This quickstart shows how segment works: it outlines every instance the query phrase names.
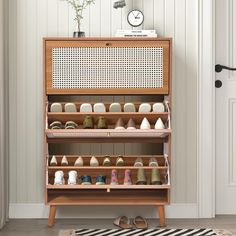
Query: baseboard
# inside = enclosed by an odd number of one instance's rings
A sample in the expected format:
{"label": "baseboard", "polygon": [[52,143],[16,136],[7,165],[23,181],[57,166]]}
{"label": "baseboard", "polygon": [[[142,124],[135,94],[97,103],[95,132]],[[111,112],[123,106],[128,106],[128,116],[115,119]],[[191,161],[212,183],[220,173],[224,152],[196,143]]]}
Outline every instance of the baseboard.
{"label": "baseboard", "polygon": [[[114,218],[120,215],[126,215],[129,217],[133,217],[139,215],[149,218],[157,218],[157,209],[153,206],[99,206],[59,206],[57,210],[56,218]],[[19,204],[11,203],[9,207],[9,218],[48,218],[49,207],[41,203],[37,204]],[[198,211],[197,204],[172,204],[166,207],[166,218],[198,218]]]}

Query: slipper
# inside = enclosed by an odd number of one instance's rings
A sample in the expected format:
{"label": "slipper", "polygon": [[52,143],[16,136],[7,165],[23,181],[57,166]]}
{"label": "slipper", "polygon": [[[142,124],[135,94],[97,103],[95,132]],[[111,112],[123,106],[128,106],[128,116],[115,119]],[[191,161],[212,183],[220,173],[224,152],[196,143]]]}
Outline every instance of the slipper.
{"label": "slipper", "polygon": [[146,220],[147,219],[142,218],[144,217],[138,216],[133,220],[133,223],[137,229],[147,229],[148,228],[148,224]]}
{"label": "slipper", "polygon": [[55,155],[53,155],[50,162],[50,166],[57,166],[57,159]]}
{"label": "slipper", "polygon": [[143,161],[141,157],[138,157],[135,161],[134,166],[137,167],[142,167],[143,165]]}
{"label": "slipper", "polygon": [[66,156],[64,155],[61,161],[61,166],[68,166],[68,161]]}
{"label": "slipper", "polygon": [[124,106],[124,112],[136,112],[136,109],[134,104],[132,103],[125,103]]}
{"label": "slipper", "polygon": [[141,105],[140,103],[139,110],[138,111],[142,113],[146,113],[151,112],[151,105],[148,103],[142,103]]}
{"label": "slipper", "polygon": [[106,112],[106,108],[104,104],[105,103],[98,103],[94,104],[93,108],[94,112],[99,113],[105,113]]}
{"label": "slipper", "polygon": [[151,126],[149,122],[146,117],[142,120],[141,126],[140,124],[140,129],[151,129]]}
{"label": "slipper", "polygon": [[92,105],[88,103],[84,103],[82,104],[81,104],[80,108],[80,112],[89,113],[93,112],[92,111]]}
{"label": "slipper", "polygon": [[114,226],[115,225],[123,229],[131,229],[132,227],[132,225],[130,223],[130,219],[125,216],[121,216],[114,220],[113,224],[114,222]]}
{"label": "slipper", "polygon": [[75,104],[73,103],[66,103],[65,106],[65,112],[77,112],[77,108]]}
{"label": "slipper", "polygon": [[50,112],[62,112],[62,107],[61,103],[52,103],[50,108]]}
{"label": "slipper", "polygon": [[124,124],[124,122],[122,118],[119,118],[116,123],[115,128],[116,129],[121,130],[125,129]]}
{"label": "slipper", "polygon": [[135,122],[132,118],[130,118],[127,124],[127,130],[131,130],[136,129]]}
{"label": "slipper", "polygon": [[109,112],[121,112],[121,107],[120,103],[112,103],[109,108]]}

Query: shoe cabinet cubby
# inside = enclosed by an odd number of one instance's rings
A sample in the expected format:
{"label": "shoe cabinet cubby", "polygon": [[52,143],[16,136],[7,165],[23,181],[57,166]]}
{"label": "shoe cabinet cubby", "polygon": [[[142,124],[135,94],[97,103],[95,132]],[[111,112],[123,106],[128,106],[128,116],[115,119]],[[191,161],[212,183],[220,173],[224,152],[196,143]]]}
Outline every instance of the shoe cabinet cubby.
{"label": "shoe cabinet cubby", "polygon": [[[165,226],[165,205],[170,204],[171,175],[171,106],[172,50],[171,39],[166,38],[52,38],[44,38],[44,143],[45,183],[45,201],[50,207],[48,225],[53,227],[56,211],[56,207],[62,205],[147,205],[156,207],[160,220],[160,226]],[[109,112],[109,105],[118,98],[122,96],[127,99],[135,105],[136,112]],[[95,154],[93,152],[93,145],[99,144],[114,147],[118,145],[136,145],[137,149],[133,148],[133,154],[126,153],[126,147],[122,154],[114,151]],[[100,97],[106,108],[106,112],[99,113],[91,112],[84,113],[80,112],[80,107],[84,103],[83,96],[89,96],[89,103],[93,105]],[[138,107],[145,101],[152,105],[157,102],[162,102],[165,106],[165,112],[138,112]],[[55,121],[60,121],[63,125],[68,121],[75,121],[79,126],[75,129],[50,129],[50,124]],[[130,117],[135,121],[136,129],[115,129],[115,124],[120,117],[126,125]],[[162,184],[151,184],[151,173],[154,168],[159,170]],[[137,173],[140,168],[144,169],[147,179],[147,184],[137,184]],[[83,129],[83,122],[86,116],[93,117],[95,125],[94,129]],[[68,174],[72,169],[78,172],[77,184],[67,184]],[[54,184],[54,174],[59,170],[63,171],[65,184]],[[96,121],[101,116],[105,118],[108,125],[107,129],[96,129]],[[78,112],[64,112],[64,104],[72,101],[76,106]],[[132,185],[124,185],[124,173],[128,168],[131,172]],[[50,112],[50,106],[56,102],[62,104],[63,112]],[[89,175],[92,179],[92,185],[82,185],[80,179],[81,175]],[[91,153],[81,153],[84,149],[79,153],[73,150],[78,150],[78,145],[90,145]],[[106,176],[106,183],[101,185],[95,185],[96,176],[101,174]],[[117,170],[118,184],[110,185],[112,169]],[[164,129],[155,129],[154,125],[159,117],[166,124]],[[140,124],[145,117],[151,125],[151,129],[140,129]],[[93,155],[97,158],[100,166],[90,166],[90,159]],[[124,166],[116,166],[117,155],[122,155],[124,162]],[[79,155],[83,158],[83,166],[75,166],[74,164]],[[105,156],[110,156],[111,166],[102,165]],[[143,167],[134,166],[135,161],[140,156],[143,161]],[[155,158],[159,166],[149,166],[149,158]],[[63,155],[67,157],[68,165],[60,165]],[[54,154],[57,159],[57,165],[50,165],[51,159]],[[120,101],[122,108],[126,101]]]}

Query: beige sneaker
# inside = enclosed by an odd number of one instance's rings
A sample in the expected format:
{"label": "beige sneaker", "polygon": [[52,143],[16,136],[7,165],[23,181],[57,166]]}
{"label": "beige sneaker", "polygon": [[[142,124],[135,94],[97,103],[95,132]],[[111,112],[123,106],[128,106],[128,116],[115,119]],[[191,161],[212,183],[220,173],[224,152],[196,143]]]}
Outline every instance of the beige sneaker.
{"label": "beige sneaker", "polygon": [[143,165],[143,161],[141,157],[138,157],[135,161],[134,166],[137,167],[142,167]]}
{"label": "beige sneaker", "polygon": [[83,159],[80,155],[76,160],[74,164],[74,166],[83,166]]}
{"label": "beige sneaker", "polygon": [[150,123],[149,122],[146,117],[142,120],[141,126],[140,124],[140,129],[145,129],[143,130],[147,129],[151,129]]}
{"label": "beige sneaker", "polygon": [[75,104],[73,103],[66,103],[65,106],[65,112],[77,112],[77,108]]}
{"label": "beige sneaker", "polygon": [[116,123],[115,128],[115,129],[120,130],[121,130],[125,129],[124,124],[124,122],[122,118],[119,118]]}
{"label": "beige sneaker", "polygon": [[124,166],[124,163],[123,156],[119,155],[116,161],[116,166]]}
{"label": "beige sneaker", "polygon": [[155,125],[155,129],[165,129],[165,126],[161,118],[157,118],[159,119],[157,120]]}
{"label": "beige sneaker", "polygon": [[55,155],[53,155],[50,162],[50,166],[57,166],[58,162],[57,164],[57,159]]}
{"label": "beige sneaker", "polygon": [[67,166],[68,165],[68,161],[66,156],[64,155],[61,162],[61,166]]}
{"label": "beige sneaker", "polygon": [[61,103],[52,103],[50,108],[50,112],[62,112],[62,107]]}
{"label": "beige sneaker", "polygon": [[99,163],[96,157],[94,156],[92,156],[90,160],[90,166],[99,166]]}

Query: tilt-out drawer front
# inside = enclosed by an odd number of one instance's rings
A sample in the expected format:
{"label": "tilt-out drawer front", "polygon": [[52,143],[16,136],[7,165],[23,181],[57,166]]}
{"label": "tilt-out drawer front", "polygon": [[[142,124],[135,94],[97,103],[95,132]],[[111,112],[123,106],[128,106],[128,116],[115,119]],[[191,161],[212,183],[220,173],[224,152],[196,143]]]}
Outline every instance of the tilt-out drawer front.
{"label": "tilt-out drawer front", "polygon": [[110,39],[105,40],[101,39],[94,40],[83,38],[85,39],[63,40],[55,40],[45,39],[45,64],[46,94],[56,94],[60,92],[60,94],[105,94],[168,94],[169,82],[170,40],[150,39],[140,39],[132,40],[124,39],[120,40]]}

